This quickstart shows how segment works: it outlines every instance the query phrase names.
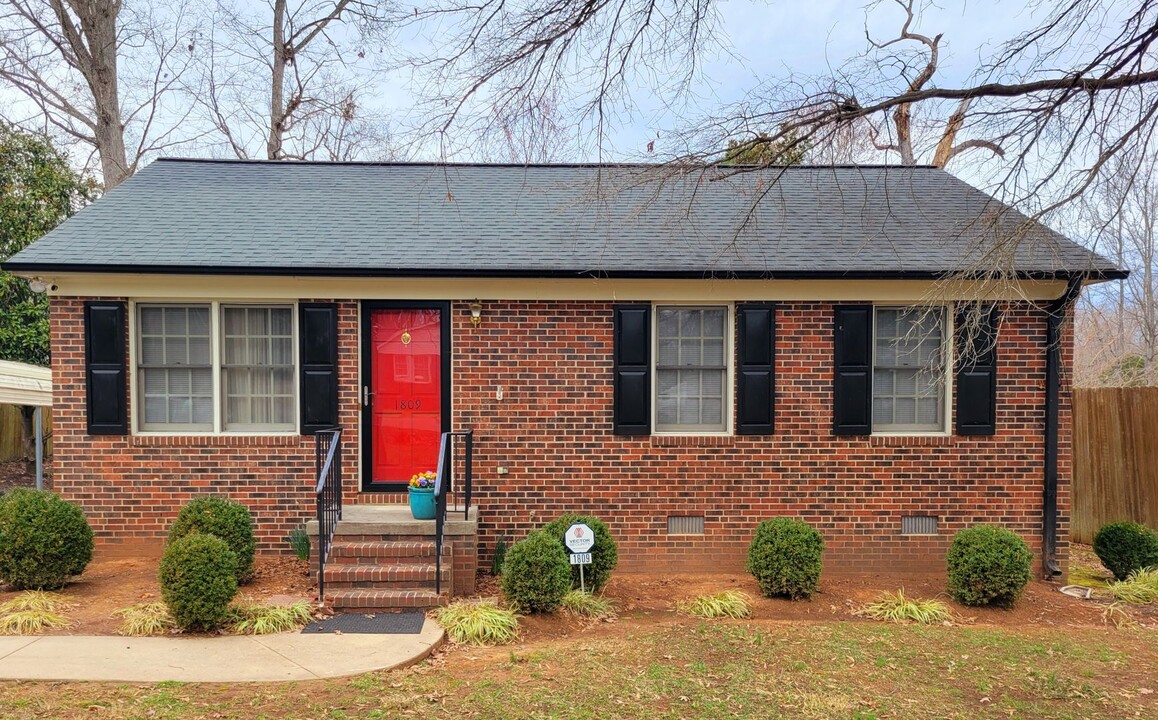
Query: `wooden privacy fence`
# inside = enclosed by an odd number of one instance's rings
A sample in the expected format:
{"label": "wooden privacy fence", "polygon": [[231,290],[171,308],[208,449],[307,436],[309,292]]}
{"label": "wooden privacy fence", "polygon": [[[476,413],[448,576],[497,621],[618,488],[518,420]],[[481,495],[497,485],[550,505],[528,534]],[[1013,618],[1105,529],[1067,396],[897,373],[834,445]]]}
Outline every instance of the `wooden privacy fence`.
{"label": "wooden privacy fence", "polygon": [[1135,388],[1076,388],[1073,392],[1073,437],[1074,471],[1072,501],[1071,540],[1090,544],[1097,529],[1108,521],[1129,520],[1158,528],[1158,387]]}
{"label": "wooden privacy fence", "polygon": [[[0,404],[0,462],[8,462],[22,459],[22,420],[20,410],[18,406]],[[44,408],[43,426],[46,440],[45,456],[51,455],[51,441],[47,439],[51,432],[51,408]]]}

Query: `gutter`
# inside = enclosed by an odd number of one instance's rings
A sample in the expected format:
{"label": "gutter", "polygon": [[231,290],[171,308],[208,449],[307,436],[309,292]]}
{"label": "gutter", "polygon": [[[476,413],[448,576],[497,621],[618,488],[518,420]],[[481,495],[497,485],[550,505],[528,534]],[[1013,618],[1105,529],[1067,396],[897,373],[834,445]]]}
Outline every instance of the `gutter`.
{"label": "gutter", "polygon": [[1044,442],[1045,446],[1043,502],[1043,566],[1045,578],[1050,579],[1060,576],[1062,571],[1057,558],[1058,510],[1057,504],[1058,478],[1059,427],[1061,354],[1061,326],[1070,307],[1081,291],[1082,283],[1080,278],[1069,278],[1065,292],[1047,306],[1045,419],[1044,428]]}

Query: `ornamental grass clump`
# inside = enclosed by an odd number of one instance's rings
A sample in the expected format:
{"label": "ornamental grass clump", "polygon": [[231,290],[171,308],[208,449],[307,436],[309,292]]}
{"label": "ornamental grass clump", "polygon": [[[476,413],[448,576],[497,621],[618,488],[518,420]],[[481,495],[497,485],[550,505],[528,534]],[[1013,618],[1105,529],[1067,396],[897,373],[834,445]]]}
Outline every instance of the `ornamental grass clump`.
{"label": "ornamental grass clump", "polygon": [[1113,582],[1108,585],[1108,590],[1115,600],[1132,604],[1151,604],[1158,603],[1158,566],[1134,570],[1125,580]]}
{"label": "ornamental grass clump", "polygon": [[680,613],[696,617],[707,619],[727,618],[740,619],[748,617],[751,613],[750,596],[740,591],[734,590],[726,590],[718,593],[700,596],[686,602],[677,603],[677,609]]}
{"label": "ornamental grass clump", "polygon": [[613,604],[609,599],[579,590],[572,590],[563,597],[561,605],[564,612],[573,616],[597,619],[603,619],[614,617],[615,613]]}
{"label": "ornamental grass clump", "polygon": [[590,592],[598,592],[606,585],[618,563],[618,554],[617,545],[606,523],[596,516],[573,514],[566,514],[543,526],[542,531],[553,536],[562,547],[565,533],[573,524],[582,523],[590,527],[594,536],[594,544],[591,549],[592,563],[583,567],[582,584],[580,575],[580,566],[569,566],[572,580],[572,588],[580,588],[583,584]]}
{"label": "ornamental grass clump", "polygon": [[1114,576],[1116,580],[1123,581],[1134,571],[1149,567],[1158,567],[1158,533],[1143,525],[1131,522],[1114,522],[1102,526],[1094,536],[1093,549],[1103,564]]}
{"label": "ornamental grass clump", "polygon": [[965,605],[1009,607],[1016,603],[1030,579],[1031,552],[1024,541],[1012,531],[995,526],[979,525],[957,532],[947,554],[948,584],[950,596]]}
{"label": "ornamental grass clump", "polygon": [[180,510],[168,536],[170,542],[198,533],[213,535],[224,541],[236,557],[236,576],[238,583],[244,584],[251,579],[256,545],[253,519],[248,509],[239,503],[221,496],[203,495],[193,499]]}
{"label": "ornamental grass clump", "polygon": [[858,614],[878,620],[901,623],[908,622],[923,624],[938,624],[952,621],[952,614],[949,606],[939,600],[913,599],[905,596],[902,588],[895,593],[883,592],[877,599],[863,607]]}
{"label": "ornamental grass clump", "polygon": [[308,561],[310,557],[311,547],[311,541],[305,527],[299,526],[290,532],[287,539],[296,557],[302,561]]}
{"label": "ornamental grass clump", "polygon": [[159,578],[164,602],[177,625],[184,630],[213,630],[226,623],[229,618],[229,605],[238,591],[237,576],[238,559],[228,544],[217,536],[197,532],[168,543],[160,564]]}
{"label": "ornamental grass clump", "polygon": [[70,597],[56,593],[39,591],[26,591],[0,605],[0,635],[31,635],[54,629],[68,627],[72,623],[61,613],[77,605]]}
{"label": "ornamental grass clump", "polygon": [[499,645],[511,643],[518,637],[518,618],[515,612],[499,607],[493,600],[486,599],[475,601],[459,601],[439,609],[435,615],[453,642],[461,644],[486,645]]}
{"label": "ornamental grass clump", "polygon": [[120,617],[122,622],[117,631],[118,635],[133,637],[141,637],[165,634],[177,626],[164,602],[153,602],[136,604],[125,608],[115,610],[114,615]]}
{"label": "ornamental grass clump", "polygon": [[778,517],[759,523],[749,548],[747,559],[747,570],[756,578],[764,595],[768,597],[784,596],[793,599],[809,599],[818,591],[824,545],[824,541],[819,532],[803,521],[794,518]]}
{"label": "ornamental grass clump", "polygon": [[309,623],[313,615],[314,608],[308,601],[302,600],[286,605],[268,605],[250,602],[236,604],[229,609],[229,620],[230,630],[236,634],[261,635],[287,632],[299,629]]}
{"label": "ornamental grass clump", "polygon": [[560,606],[563,598],[571,588],[571,573],[567,555],[561,542],[552,535],[539,531],[532,534],[508,550],[500,581],[504,597],[521,612],[534,613],[552,612]]}
{"label": "ornamental grass clump", "polygon": [[93,556],[93,533],[82,511],[50,491],[16,488],[0,497],[0,579],[18,590],[52,590],[61,588],[73,577],[81,574]]}

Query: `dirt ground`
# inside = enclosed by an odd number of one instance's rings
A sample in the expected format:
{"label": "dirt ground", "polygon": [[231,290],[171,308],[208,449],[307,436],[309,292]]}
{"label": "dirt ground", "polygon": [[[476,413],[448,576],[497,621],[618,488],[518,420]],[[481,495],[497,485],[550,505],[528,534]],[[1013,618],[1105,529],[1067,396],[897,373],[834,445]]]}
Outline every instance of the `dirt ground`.
{"label": "dirt ground", "polygon": [[[70,627],[49,633],[60,635],[115,634],[120,623],[113,611],[139,603],[160,601],[160,591],[157,579],[158,558],[96,559],[88,567],[82,576],[61,591],[77,605],[64,613],[73,623]],[[316,592],[308,576],[306,564],[292,557],[258,557],[255,562],[255,579],[241,588],[237,599],[284,602],[300,599],[312,600]],[[0,603],[18,594],[5,588],[0,593]]]}
{"label": "dirt ground", "polygon": [[[0,493],[15,487],[34,487],[35,483],[32,470],[26,462],[22,461],[0,462]],[[44,469],[45,475],[45,487],[51,490],[51,460],[47,460]]]}

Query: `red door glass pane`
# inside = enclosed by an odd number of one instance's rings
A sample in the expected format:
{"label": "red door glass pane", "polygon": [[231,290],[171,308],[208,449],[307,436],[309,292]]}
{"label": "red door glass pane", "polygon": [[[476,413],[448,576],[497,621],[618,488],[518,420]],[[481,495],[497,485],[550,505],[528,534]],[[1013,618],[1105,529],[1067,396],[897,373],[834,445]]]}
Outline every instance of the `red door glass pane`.
{"label": "red door glass pane", "polygon": [[371,343],[372,483],[406,482],[414,473],[436,469],[441,427],[441,315],[438,309],[407,309],[403,310],[375,310],[371,312],[370,339]]}

